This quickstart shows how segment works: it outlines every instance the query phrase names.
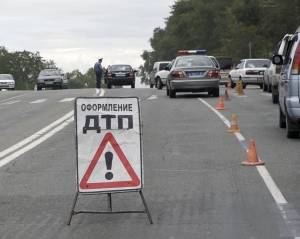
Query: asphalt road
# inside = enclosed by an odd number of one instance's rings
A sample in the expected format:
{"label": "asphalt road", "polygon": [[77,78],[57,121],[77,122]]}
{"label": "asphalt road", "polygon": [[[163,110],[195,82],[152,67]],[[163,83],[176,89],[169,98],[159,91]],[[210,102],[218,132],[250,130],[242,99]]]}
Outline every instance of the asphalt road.
{"label": "asphalt road", "polygon": [[[204,94],[179,93],[175,99],[167,98],[165,89],[112,89],[98,92],[94,89],[39,91],[0,91],[0,238],[57,238],[61,239],[74,238],[123,238],[127,239],[140,238],[203,238],[214,239],[271,238],[300,238],[299,151],[299,139],[286,139],[285,130],[278,127],[278,105],[271,103],[271,94],[254,87],[247,87],[244,91],[245,95],[239,96],[232,90],[228,90],[230,101],[223,101],[226,110],[215,110],[220,100]],[[103,94],[111,97],[136,96],[140,98],[143,127],[143,136],[144,184],[143,193],[153,221],[151,225],[146,214],[79,214],[72,217],[71,225],[67,225],[76,192],[76,159],[75,126],[72,114],[74,107],[74,99],[79,96],[94,97]],[[112,194],[113,210],[143,210],[142,200],[137,192]],[[91,195],[79,195],[76,205],[76,210],[107,210],[107,194]],[[250,140],[254,141],[259,158],[266,166],[242,166],[241,162],[247,161],[247,151]],[[227,132],[233,115],[235,113],[240,134]],[[225,88],[221,87],[220,96],[224,96]]]}

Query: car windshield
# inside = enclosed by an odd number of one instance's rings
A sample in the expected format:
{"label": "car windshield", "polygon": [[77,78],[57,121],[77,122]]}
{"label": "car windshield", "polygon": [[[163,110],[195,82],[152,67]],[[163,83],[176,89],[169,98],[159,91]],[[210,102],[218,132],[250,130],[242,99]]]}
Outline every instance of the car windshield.
{"label": "car windshield", "polygon": [[245,64],[245,68],[252,68],[263,67],[267,66],[267,68],[270,64],[270,61],[268,60],[247,60]]}
{"label": "car windshield", "polygon": [[233,67],[233,63],[232,58],[224,58],[218,57],[216,58],[219,64],[221,69],[232,69]]}
{"label": "car windshield", "polygon": [[181,57],[177,60],[176,65],[176,67],[182,67],[199,66],[205,66],[214,67],[213,62],[207,57],[191,56],[189,57]]}
{"label": "car windshield", "polygon": [[160,63],[159,67],[159,71],[163,70],[169,63]]}
{"label": "car windshield", "polygon": [[111,67],[111,71],[130,71],[131,69],[132,68],[128,65],[114,65],[112,66]]}
{"label": "car windshield", "polygon": [[40,76],[60,76],[60,75],[59,71],[55,70],[44,70],[40,72]]}
{"label": "car windshield", "polygon": [[0,80],[7,80],[8,79],[13,80],[13,79],[12,75],[8,74],[0,74]]}

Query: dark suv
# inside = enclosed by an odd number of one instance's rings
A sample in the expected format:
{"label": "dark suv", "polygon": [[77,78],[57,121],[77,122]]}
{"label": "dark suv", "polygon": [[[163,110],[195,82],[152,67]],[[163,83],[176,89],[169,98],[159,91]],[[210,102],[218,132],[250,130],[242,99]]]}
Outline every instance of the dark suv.
{"label": "dark suv", "polygon": [[48,68],[41,70],[38,76],[37,81],[37,90],[41,90],[43,88],[52,87],[50,88],[68,89],[68,79],[66,74],[61,70],[57,68]]}

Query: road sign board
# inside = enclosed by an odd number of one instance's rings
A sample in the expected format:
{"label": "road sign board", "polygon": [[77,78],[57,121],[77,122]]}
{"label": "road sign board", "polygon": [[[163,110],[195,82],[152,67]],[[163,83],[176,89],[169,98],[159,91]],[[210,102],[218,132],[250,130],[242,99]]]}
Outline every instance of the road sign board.
{"label": "road sign board", "polygon": [[143,169],[142,150],[140,109],[139,100],[137,97],[93,97],[89,98],[83,97],[78,97],[75,101],[76,142],[77,174],[77,191],[80,193],[92,193],[117,191],[138,190],[143,187]]}

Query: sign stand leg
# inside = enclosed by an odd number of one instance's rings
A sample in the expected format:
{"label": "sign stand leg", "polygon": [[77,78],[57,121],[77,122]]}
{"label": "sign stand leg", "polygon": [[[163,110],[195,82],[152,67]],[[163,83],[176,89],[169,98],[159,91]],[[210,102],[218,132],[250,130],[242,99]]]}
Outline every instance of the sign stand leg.
{"label": "sign stand leg", "polygon": [[70,215],[69,220],[67,225],[70,225],[72,217],[74,214],[74,209],[77,201],[78,195],[78,191],[75,196],[74,203],[73,201],[73,205]]}
{"label": "sign stand leg", "polygon": [[139,191],[140,195],[144,205],[146,213],[147,213],[149,221],[150,221],[150,224],[153,224],[152,218],[150,214],[150,212],[148,208],[144,197],[142,191]]}
{"label": "sign stand leg", "polygon": [[112,202],[111,193],[109,193],[107,194],[108,198],[107,196],[108,202],[108,211],[112,212]]}
{"label": "sign stand leg", "polygon": [[101,214],[110,214],[129,213],[147,213],[147,214],[150,224],[153,224],[152,218],[150,214],[150,212],[146,203],[145,199],[141,190],[138,191],[142,200],[144,206],[144,210],[142,211],[113,211],[112,208],[112,197],[111,193],[108,193],[107,196],[108,203],[108,207],[107,211],[74,211],[78,197],[78,192],[76,193],[72,208],[70,215],[69,221],[68,221],[67,225],[70,225],[72,218],[73,215],[76,215],[82,213]]}

